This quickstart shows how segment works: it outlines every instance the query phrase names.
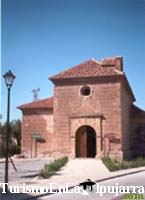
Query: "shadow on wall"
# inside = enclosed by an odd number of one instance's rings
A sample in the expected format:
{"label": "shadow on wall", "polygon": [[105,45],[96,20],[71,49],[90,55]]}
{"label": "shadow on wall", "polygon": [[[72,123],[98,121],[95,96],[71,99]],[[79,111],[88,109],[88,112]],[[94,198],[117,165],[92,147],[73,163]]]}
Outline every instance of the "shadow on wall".
{"label": "shadow on wall", "polygon": [[136,158],[141,156],[141,157],[145,158],[145,125],[141,125],[137,127],[133,138],[132,145],[133,158]]}

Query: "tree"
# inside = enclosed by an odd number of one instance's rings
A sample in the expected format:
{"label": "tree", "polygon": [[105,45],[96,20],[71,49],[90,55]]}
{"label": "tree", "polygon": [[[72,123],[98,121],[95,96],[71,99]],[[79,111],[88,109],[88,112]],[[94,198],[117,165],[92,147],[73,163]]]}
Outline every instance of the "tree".
{"label": "tree", "polygon": [[[9,151],[10,155],[17,154],[21,153],[20,152],[21,146],[21,121],[19,120],[12,120],[14,121],[10,122],[10,134],[9,147]],[[3,126],[0,122],[0,156],[5,156],[5,147],[6,145],[5,146],[6,136],[6,128],[7,124],[5,123]]]}
{"label": "tree", "polygon": [[11,131],[11,138],[12,138],[16,139],[17,145],[20,146],[21,144],[21,121],[19,120],[14,120],[10,123]]}

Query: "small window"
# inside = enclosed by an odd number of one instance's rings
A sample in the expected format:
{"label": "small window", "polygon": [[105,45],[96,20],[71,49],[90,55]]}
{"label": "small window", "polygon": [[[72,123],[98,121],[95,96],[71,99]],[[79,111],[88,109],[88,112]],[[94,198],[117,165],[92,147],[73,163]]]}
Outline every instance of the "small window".
{"label": "small window", "polygon": [[81,89],[81,94],[84,96],[89,96],[91,91],[89,86],[83,86]]}

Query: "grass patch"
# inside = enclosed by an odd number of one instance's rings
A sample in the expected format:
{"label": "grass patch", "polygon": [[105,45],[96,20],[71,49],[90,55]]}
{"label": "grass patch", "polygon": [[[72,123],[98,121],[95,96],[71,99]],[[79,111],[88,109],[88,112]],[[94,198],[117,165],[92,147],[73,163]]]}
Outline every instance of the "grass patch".
{"label": "grass patch", "polygon": [[121,162],[117,161],[114,161],[110,159],[110,158],[106,156],[107,157],[103,157],[102,160],[103,162],[109,170],[110,171],[115,171],[123,169],[135,168],[136,167],[145,166],[145,159],[141,157],[137,158],[136,160],[128,161],[125,160]]}
{"label": "grass patch", "polygon": [[40,176],[44,177],[42,178],[47,178],[51,176],[62,167],[67,163],[68,159],[68,157],[63,157],[58,159],[57,159],[53,161],[53,162],[49,164],[45,164],[44,167],[40,172]]}
{"label": "grass patch", "polygon": [[114,162],[110,159],[112,158],[107,157],[103,157],[102,160],[103,162],[109,170],[110,171],[115,171],[119,170],[119,166]]}

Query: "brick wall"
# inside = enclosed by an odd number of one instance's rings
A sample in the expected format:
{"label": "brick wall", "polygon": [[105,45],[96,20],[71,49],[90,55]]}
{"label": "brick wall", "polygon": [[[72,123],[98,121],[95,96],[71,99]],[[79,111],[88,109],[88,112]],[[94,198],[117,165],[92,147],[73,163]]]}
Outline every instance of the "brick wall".
{"label": "brick wall", "polygon": [[[42,156],[49,155],[52,153],[53,149],[53,115],[52,111],[45,109],[46,110],[40,109],[32,109],[28,110],[24,110],[23,112],[22,125],[22,154],[23,154],[27,157],[31,157],[31,136],[33,133],[37,133],[41,134],[42,139],[37,141],[37,156]],[[35,139],[32,139],[32,157],[35,157]]]}
{"label": "brick wall", "polygon": [[[56,135],[56,142],[55,146],[56,150],[56,154],[60,155],[65,154],[70,155],[71,151],[71,141],[70,132],[71,134],[70,125],[70,117],[73,115],[90,115],[96,113],[102,113],[106,119],[103,123],[103,131],[104,135],[110,133],[114,133],[118,139],[121,137],[121,108],[120,103],[121,96],[120,92],[121,88],[120,81],[109,79],[104,81],[102,78],[99,82],[95,80],[93,81],[90,79],[83,82],[73,82],[61,85],[56,85],[54,89],[54,122],[55,126],[54,127],[54,131]],[[91,92],[90,96],[81,96],[80,91],[81,87],[86,84],[91,87]],[[107,153],[109,146],[106,140],[105,149]]]}
{"label": "brick wall", "polygon": [[126,159],[131,157],[131,153],[130,151],[131,145],[130,143],[131,139],[131,135],[130,118],[130,114],[131,108],[133,101],[132,97],[129,94],[126,88],[125,87],[124,83],[122,81],[121,88],[121,110],[122,110],[121,114],[122,122],[121,120],[122,128],[122,139],[121,139],[123,155],[123,158]]}

